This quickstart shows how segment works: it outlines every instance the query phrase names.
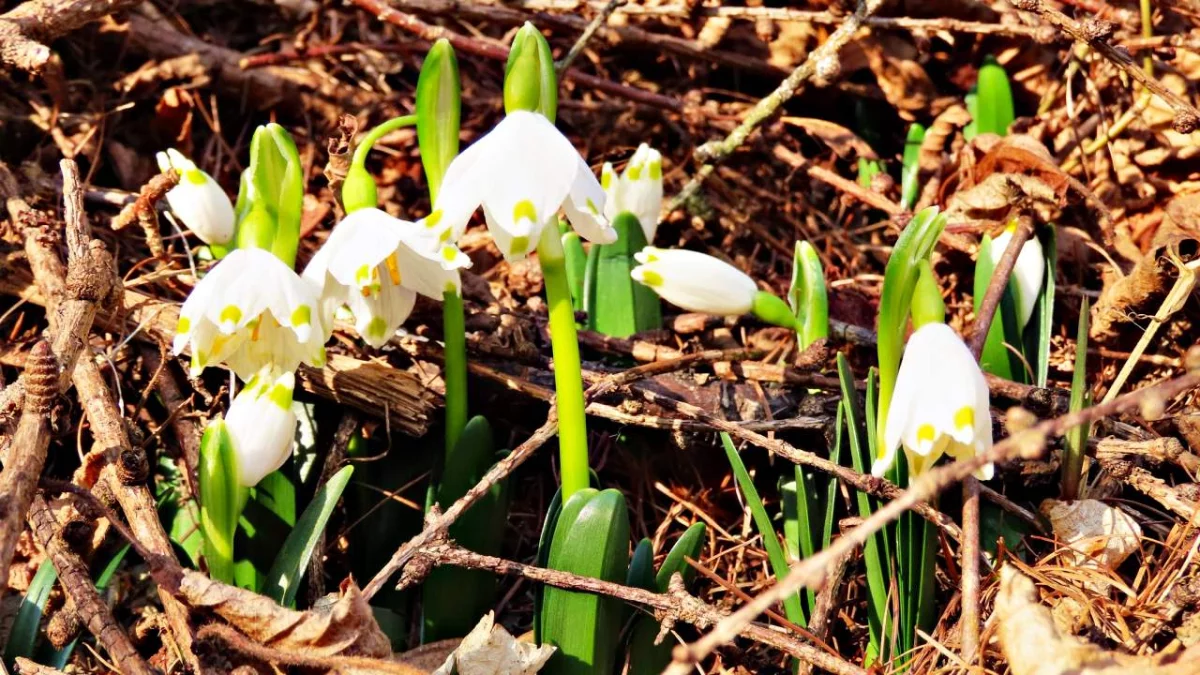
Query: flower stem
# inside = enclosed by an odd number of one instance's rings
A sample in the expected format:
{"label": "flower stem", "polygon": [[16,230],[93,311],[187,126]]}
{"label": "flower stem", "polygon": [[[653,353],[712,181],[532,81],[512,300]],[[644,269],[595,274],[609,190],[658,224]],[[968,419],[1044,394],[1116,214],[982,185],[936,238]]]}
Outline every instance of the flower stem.
{"label": "flower stem", "polygon": [[462,297],[454,291],[449,291],[443,294],[444,358],[445,406],[445,449],[448,458],[456,445],[468,418],[467,387],[467,362],[465,332],[465,311]]}
{"label": "flower stem", "polygon": [[366,157],[376,142],[386,135],[397,129],[408,126],[414,126],[417,122],[417,116],[414,114],[393,118],[377,126],[367,133],[355,149],[351,164],[361,166],[365,164]]}
{"label": "flower stem", "polygon": [[556,387],[556,399],[559,423],[559,440],[563,504],[578,490],[589,487],[588,453],[585,408],[580,356],[575,319],[567,274],[564,250],[556,227],[549,225],[543,228],[538,248],[538,254],[546,288]]}

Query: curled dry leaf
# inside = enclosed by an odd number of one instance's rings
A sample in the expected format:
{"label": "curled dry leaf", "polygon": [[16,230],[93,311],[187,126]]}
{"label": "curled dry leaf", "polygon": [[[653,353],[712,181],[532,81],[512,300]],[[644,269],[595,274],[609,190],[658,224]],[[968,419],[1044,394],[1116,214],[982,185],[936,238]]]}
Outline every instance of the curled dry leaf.
{"label": "curled dry leaf", "polygon": [[1000,569],[1001,586],[995,602],[995,616],[999,624],[998,635],[1012,675],[1162,675],[1199,672],[1200,668],[1200,648],[1193,647],[1184,651],[1166,655],[1134,656],[1107,650],[1059,632],[1049,609],[1039,604],[1035,583],[1009,564]]}
{"label": "curled dry leaf", "polygon": [[952,140],[963,127],[971,121],[971,116],[964,106],[956,104],[949,107],[936,117],[928,129],[921,144],[918,163],[922,174],[926,174],[936,171],[944,162],[943,156],[946,152],[948,141]]}
{"label": "curled dry leaf", "polygon": [[980,183],[968,189],[955,193],[948,201],[947,210],[948,214],[960,214],[971,219],[996,220],[1006,218],[1014,206],[1025,205],[1035,209],[1043,221],[1049,221],[1051,213],[1057,210],[1059,202],[1058,195],[1053,188],[1037,178],[1011,173],[993,173]]}
{"label": "curled dry leaf", "polygon": [[[1129,274],[1106,284],[1092,310],[1090,337],[1100,341],[1109,341],[1117,337],[1122,326],[1132,321],[1139,320],[1144,313],[1155,314],[1158,310],[1156,303],[1162,300],[1174,285],[1181,273],[1193,274],[1187,265],[1200,256],[1200,237],[1192,224],[1200,221],[1200,194],[1193,193],[1173,199],[1167,206],[1163,221],[1156,233],[1149,252],[1140,259]],[[1171,312],[1176,308],[1164,308]]]}
{"label": "curled dry leaf", "polygon": [[1040,511],[1049,521],[1056,536],[1075,552],[1068,558],[1075,567],[1112,571],[1139,548],[1142,533],[1139,525],[1132,517],[1120,510],[1095,499],[1064,501],[1048,499],[1041,504]]}
{"label": "curled dry leaf", "polygon": [[538,646],[518,641],[504,627],[494,624],[494,613],[488,612],[458,647],[432,675],[532,675],[539,672],[556,649],[549,645]]}
{"label": "curled dry leaf", "polygon": [[876,160],[878,156],[868,143],[859,137],[852,131],[836,123],[816,118],[796,117],[785,116],[781,119],[784,123],[797,127],[826,144],[841,158],[846,159],[862,158]]}
{"label": "curled dry leaf", "polygon": [[370,607],[355,584],[347,579],[337,593],[327,596],[311,610],[302,612],[282,607],[264,596],[214,581],[202,574],[184,569],[179,586],[178,596],[192,608],[210,610],[246,636],[262,645],[283,651],[300,652],[314,657],[355,656],[382,658],[391,657],[390,641],[377,624]]}
{"label": "curled dry leaf", "polygon": [[925,70],[916,60],[917,52],[916,47],[906,39],[896,35],[885,34],[861,40],[859,44],[867,58],[867,62],[888,102],[895,106],[902,117],[915,120],[915,114],[927,111],[936,94],[936,89]]}

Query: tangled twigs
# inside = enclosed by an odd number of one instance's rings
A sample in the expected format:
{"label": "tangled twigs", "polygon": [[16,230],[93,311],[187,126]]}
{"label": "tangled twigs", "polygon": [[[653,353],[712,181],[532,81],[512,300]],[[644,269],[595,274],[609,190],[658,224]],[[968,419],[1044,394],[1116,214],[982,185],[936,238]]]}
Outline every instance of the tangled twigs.
{"label": "tangled twigs", "polygon": [[341,656],[322,656],[287,650],[278,649],[259,644],[245,636],[232,627],[222,624],[215,623],[204,626],[197,634],[200,639],[210,640],[216,639],[240,653],[265,663],[278,664],[333,673],[349,673],[353,672],[398,675],[425,675],[430,671],[399,662],[365,657]]}
{"label": "tangled twigs", "polygon": [[883,0],[860,0],[854,14],[846,18],[825,42],[809,53],[808,57],[770,94],[759,101],[747,114],[741,123],[722,140],[709,142],[696,149],[694,157],[703,164],[693,177],[668,204],[667,211],[672,211],[690,199],[713,171],[715,166],[742,145],[751,133],[786,102],[794,96],[803,83],[815,77],[823,81],[833,80],[840,68],[838,53],[862,25],[864,20],[881,6]]}
{"label": "tangled twigs", "polygon": [[[727,613],[709,605],[688,594],[677,574],[673,580],[669,592],[663,594],[561,571],[532,566],[496,557],[478,554],[444,541],[438,541],[415,552],[414,564],[420,559],[420,568],[447,565],[519,576],[560,588],[604,595],[653,608],[658,619],[668,625],[678,621],[703,628],[711,625],[726,617]],[[798,659],[829,672],[844,675],[865,675],[866,671],[814,646],[759,624],[749,623],[742,627],[740,635],[781,650]]]}
{"label": "tangled twigs", "polygon": [[1183,98],[1168,89],[1144,71],[1126,50],[1115,46],[1109,42],[1115,29],[1113,25],[1098,18],[1090,17],[1082,22],[1077,22],[1056,9],[1046,5],[1040,0],[1013,0],[1013,5],[1020,10],[1036,13],[1048,22],[1077,41],[1095,49],[1112,63],[1167,103],[1174,112],[1173,129],[1182,134],[1191,134],[1200,124],[1200,112]]}
{"label": "tangled twigs", "polygon": [[111,221],[111,228],[115,231],[119,231],[136,221],[143,230],[151,254],[157,258],[163,258],[165,251],[159,228],[156,205],[171,189],[178,185],[181,173],[174,169],[169,169],[154,177],[142,187],[135,201],[125,206]]}
{"label": "tangled twigs", "polygon": [[0,17],[0,64],[34,73],[42,73],[54,56],[46,43],[58,38],[91,22],[140,3],[142,0],[28,0]]}
{"label": "tangled twigs", "polygon": [[668,675],[684,675],[721,645],[735,638],[742,628],[783,598],[804,588],[817,588],[825,581],[828,567],[839,557],[864,544],[868,538],[909,510],[931,499],[989,463],[1004,461],[1016,457],[1036,458],[1043,453],[1048,439],[1059,436],[1076,426],[1133,410],[1149,402],[1161,404],[1200,385],[1200,372],[1191,371],[1184,375],[1054,419],[1044,421],[996,444],[988,452],[933,469],[917,478],[899,498],[886,504],[855,528],[813,556],[792,565],[789,574],[718,624],[698,641],[676,648],[671,666],[664,672]]}

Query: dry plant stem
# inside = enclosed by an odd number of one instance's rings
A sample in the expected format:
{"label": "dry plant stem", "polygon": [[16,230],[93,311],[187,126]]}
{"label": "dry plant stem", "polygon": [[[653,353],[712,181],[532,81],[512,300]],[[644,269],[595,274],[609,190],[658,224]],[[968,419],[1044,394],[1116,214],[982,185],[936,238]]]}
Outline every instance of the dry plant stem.
{"label": "dry plant stem", "polygon": [[183,496],[187,499],[194,499],[198,492],[198,478],[199,448],[203,430],[201,424],[186,414],[177,413],[190,403],[190,398],[183,395],[175,369],[170,363],[163,364],[160,350],[150,346],[143,346],[140,351],[148,374],[153,373],[160,368],[164,369],[161,375],[155,382],[154,387],[161,397],[170,417],[170,424],[174,434],[183,468],[187,493]]}
{"label": "dry plant stem", "polygon": [[142,187],[136,200],[124,207],[111,221],[111,228],[115,231],[119,231],[134,222],[138,223],[142,229],[151,253],[154,257],[161,258],[165,255],[165,250],[160,232],[156,208],[157,203],[165,197],[166,193],[178,185],[181,174],[176,170],[170,169],[155,176]]}
{"label": "dry plant stem", "polygon": [[[138,540],[153,553],[175,560],[171,544],[158,517],[155,500],[144,483],[127,484],[121,480],[117,460],[123,453],[135,452],[126,432],[123,419],[105,379],[95,361],[90,358],[79,358],[70,373],[90,425],[95,442],[92,451],[107,455],[99,477],[116,497]],[[78,180],[78,169],[72,160],[63,160],[65,212],[67,223],[66,241],[73,261],[86,256],[94,260],[96,252],[106,255],[100,242],[91,242],[88,227],[82,213],[82,190]],[[43,239],[26,232],[26,247],[39,249],[37,257],[29,257],[35,280],[43,296],[53,299],[61,298],[65,277],[61,262]],[[191,666],[199,672],[199,664],[191,650],[191,634],[187,611],[169,591],[160,587],[159,592],[174,637]],[[108,267],[104,269],[88,268],[88,274],[99,278],[70,279],[67,285],[75,283],[103,287],[115,273],[108,258]],[[51,333],[61,332],[66,323],[51,324]],[[48,303],[52,315],[61,309],[55,300]],[[91,299],[94,304],[103,298],[94,295]],[[87,344],[85,334],[81,344]],[[62,334],[55,336],[55,344]]]}
{"label": "dry plant stem", "polygon": [[796,168],[804,170],[810,177],[826,183],[855,198],[866,205],[882,210],[890,216],[895,216],[905,213],[905,209],[882,194],[863,187],[854,181],[849,180],[830,170],[814,164],[802,155],[780,145],[773,148],[772,153],[779,159]]}
{"label": "dry plant stem", "polygon": [[149,675],[153,672],[143,660],[125,632],[117,623],[107,605],[99,596],[89,574],[87,565],[74,553],[60,535],[61,526],[43,498],[36,495],[29,511],[29,521],[35,537],[53,563],[64,591],[73,603],[79,617],[108,653],[121,672],[127,675]]}
{"label": "dry plant stem", "polygon": [[141,0],[29,0],[0,16],[0,64],[33,73],[40,73],[51,61],[53,54],[46,44],[91,22],[140,3]]}
{"label": "dry plant stem", "polygon": [[[556,587],[609,596],[653,608],[657,617],[666,622],[682,621],[703,628],[723,619],[727,613],[708,605],[688,594],[681,584],[674,584],[668,593],[663,594],[561,571],[542,568],[472,552],[450,543],[439,542],[422,549],[417,555],[422,562],[435,565],[451,565],[468,569],[485,570],[501,574],[517,575]],[[814,646],[762,625],[750,623],[744,626],[740,634],[744,637],[773,647],[825,671],[842,675],[866,675],[866,671]]]}
{"label": "dry plant stem", "polygon": [[628,0],[609,0],[590,22],[565,56],[555,64],[555,70],[560,78],[565,70],[570,66],[582,51],[595,33],[608,19],[617,8],[624,4]]}
{"label": "dry plant stem", "polygon": [[[962,585],[961,646],[963,660],[970,665],[975,661],[979,648],[980,626],[980,484],[972,475],[963,481],[963,541],[961,549]],[[970,345],[971,352],[978,361],[1021,249],[1033,234],[1032,218],[1025,213],[1018,217],[1017,227],[1008,245],[994,269],[974,324]]]}
{"label": "dry plant stem", "polygon": [[743,144],[752,132],[798,92],[800,86],[819,74],[823,80],[831,79],[841,67],[838,58],[839,51],[861,27],[864,20],[878,9],[883,0],[860,0],[854,14],[846,18],[825,42],[810,52],[804,62],[792,71],[773,92],[759,101],[746,115],[742,122],[722,140],[709,142],[696,149],[693,157],[702,164],[693,177],[668,204],[667,212],[672,211],[691,198],[714,169],[714,165],[723,160]]}
{"label": "dry plant stem", "polygon": [[265,663],[332,673],[361,673],[401,675],[427,675],[429,671],[400,662],[363,657],[343,656],[320,656],[294,651],[277,649],[259,644],[231,627],[223,624],[213,623],[203,627],[197,636],[203,639],[218,639],[236,651]]}
{"label": "dry plant stem", "polygon": [[676,648],[672,664],[664,673],[668,675],[688,675],[694,667],[721,645],[735,638],[744,626],[783,598],[804,588],[819,588],[825,580],[829,567],[841,556],[848,554],[874,534],[909,510],[930,499],[972,474],[986,464],[1016,457],[1034,458],[1044,453],[1047,440],[1079,425],[1134,410],[1147,401],[1156,400],[1165,402],[1200,385],[1200,372],[1189,372],[1183,376],[1126,394],[1114,400],[1048,420],[994,445],[990,451],[972,458],[937,467],[917,478],[899,498],[886,504],[855,528],[812,557],[793,564],[789,574],[718,624],[696,642]]}
{"label": "dry plant stem", "polygon": [[39,341],[32,350],[26,366],[27,378],[23,410],[0,475],[0,503],[3,507],[0,525],[0,579],[7,579],[16,544],[24,525],[24,518],[36,492],[38,480],[44,465],[51,434],[49,423],[50,410],[57,392],[57,362],[48,342]]}
{"label": "dry plant stem", "polygon": [[[370,13],[380,20],[396,26],[429,42],[442,38],[446,38],[457,51],[495,60],[506,61],[509,47],[491,40],[470,38],[438,26],[434,26],[405,13],[396,10],[383,0],[350,0],[357,6]],[[636,102],[662,109],[678,112],[684,112],[684,104],[675,99],[587,74],[574,69],[567,69],[562,76],[582,85]]]}
{"label": "dry plant stem", "polygon": [[[825,642],[837,604],[837,598],[841,583],[851,556],[847,554],[836,559],[827,572],[827,578],[817,595],[811,618],[808,623],[808,630],[816,640]],[[809,675],[812,671],[812,663],[801,663],[797,675]]]}
{"label": "dry plant stem", "polygon": [[1049,23],[1075,40],[1093,48],[1130,77],[1141,84],[1164,101],[1174,112],[1173,126],[1178,133],[1188,134],[1195,130],[1200,123],[1200,111],[1145,72],[1125,50],[1119,49],[1109,42],[1113,29],[1111,24],[1093,19],[1088,19],[1081,23],[1072,19],[1053,7],[1048,6],[1040,0],[1013,0],[1013,5],[1020,10],[1036,13]]}
{"label": "dry plant stem", "polygon": [[[358,416],[350,410],[343,413],[335,432],[330,449],[326,455],[319,481],[315,489],[321,489],[341,467],[345,459],[348,446],[354,434],[360,427],[361,422]],[[326,545],[326,532],[324,528],[318,535],[309,564],[307,575],[310,606],[315,606],[321,597],[325,595],[325,580],[324,561]]]}
{"label": "dry plant stem", "polygon": [[15,661],[15,672],[19,675],[66,675],[64,672],[50,667],[41,665],[23,657],[17,657]]}
{"label": "dry plant stem", "polygon": [[1110,474],[1158,502],[1168,510],[1180,516],[1190,523],[1194,522],[1198,506],[1196,502],[1182,495],[1179,491],[1145,469],[1123,460],[1100,460],[1101,466]]}

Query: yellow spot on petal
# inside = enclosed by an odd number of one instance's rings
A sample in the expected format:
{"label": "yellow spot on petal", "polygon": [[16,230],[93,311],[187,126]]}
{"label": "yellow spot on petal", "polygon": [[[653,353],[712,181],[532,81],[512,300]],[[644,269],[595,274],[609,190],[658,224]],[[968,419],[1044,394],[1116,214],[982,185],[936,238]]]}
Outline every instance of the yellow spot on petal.
{"label": "yellow spot on petal", "polygon": [[444,243],[448,241],[452,236],[452,230],[446,229],[439,235],[439,242]]}
{"label": "yellow spot on petal", "polygon": [[455,294],[457,295],[458,291],[457,286],[451,281],[446,283],[444,290],[444,293]]}
{"label": "yellow spot on petal", "polygon": [[235,324],[239,323],[242,317],[242,312],[240,308],[235,305],[228,305],[220,313],[219,318],[221,323],[230,322]]}
{"label": "yellow spot on petal", "polygon": [[651,287],[658,287],[663,285],[664,281],[661,275],[653,270],[643,269],[641,273],[641,283]]}
{"label": "yellow spot on petal", "polygon": [[198,185],[204,185],[207,181],[207,177],[200,169],[193,167],[183,172],[183,178],[190,183]]}
{"label": "yellow spot on petal", "polygon": [[401,283],[401,276],[398,264],[397,254],[393,253],[384,260],[388,271],[389,277],[393,285],[399,286]]}
{"label": "yellow spot on petal", "polygon": [[369,323],[366,329],[367,337],[380,338],[384,337],[387,329],[386,321],[381,317],[374,317]]}
{"label": "yellow spot on petal", "polygon": [[632,180],[639,180],[641,176],[642,168],[644,168],[640,165],[630,165],[626,170],[626,177]]}
{"label": "yellow spot on petal", "polygon": [[260,334],[260,330],[261,322],[256,320],[252,325],[251,337],[251,341],[256,342],[259,340]]}
{"label": "yellow spot on petal", "polygon": [[437,226],[440,222],[443,216],[443,210],[437,209],[428,215],[424,221],[425,227],[431,229]]}
{"label": "yellow spot on petal", "polygon": [[513,238],[510,247],[509,255],[523,255],[527,251],[530,241],[528,236],[518,236]]}
{"label": "yellow spot on petal", "polygon": [[445,246],[442,250],[442,256],[445,261],[452,262],[457,259],[458,251],[455,247],[451,246]]}
{"label": "yellow spot on petal", "polygon": [[969,428],[974,427],[975,421],[975,412],[972,406],[964,406],[956,412],[953,419],[956,429]]}
{"label": "yellow spot on petal", "polygon": [[311,324],[311,307],[307,305],[298,305],[292,313],[290,319],[291,326],[303,326]]}
{"label": "yellow spot on petal", "polygon": [[611,171],[603,171],[601,178],[601,188],[607,191],[610,187],[613,175]]}
{"label": "yellow spot on petal", "polygon": [[290,409],[293,397],[293,389],[281,383],[278,383],[271,387],[268,397],[269,400],[282,410],[286,410]]}
{"label": "yellow spot on petal", "polygon": [[355,281],[356,285],[363,286],[367,285],[369,283],[373,269],[369,266],[364,264],[355,272]]}
{"label": "yellow spot on petal", "polygon": [[592,214],[599,214],[599,209],[593,200],[590,197],[586,199],[586,205],[589,210]]}
{"label": "yellow spot on petal", "polygon": [[176,331],[177,334],[185,334],[189,332],[191,327],[190,323],[190,319],[186,317],[180,317],[177,322]]}
{"label": "yellow spot on petal", "polygon": [[652,180],[662,180],[662,166],[661,159],[656,160],[652,160],[649,164],[649,178]]}
{"label": "yellow spot on petal", "polygon": [[516,222],[526,218],[535,223],[538,223],[538,215],[535,206],[532,201],[526,199],[518,202],[514,207],[513,214],[513,221]]}
{"label": "yellow spot on petal", "polygon": [[919,426],[917,432],[917,438],[918,442],[923,441],[927,441],[931,442],[935,440],[936,436],[936,431],[933,425],[927,423]]}

